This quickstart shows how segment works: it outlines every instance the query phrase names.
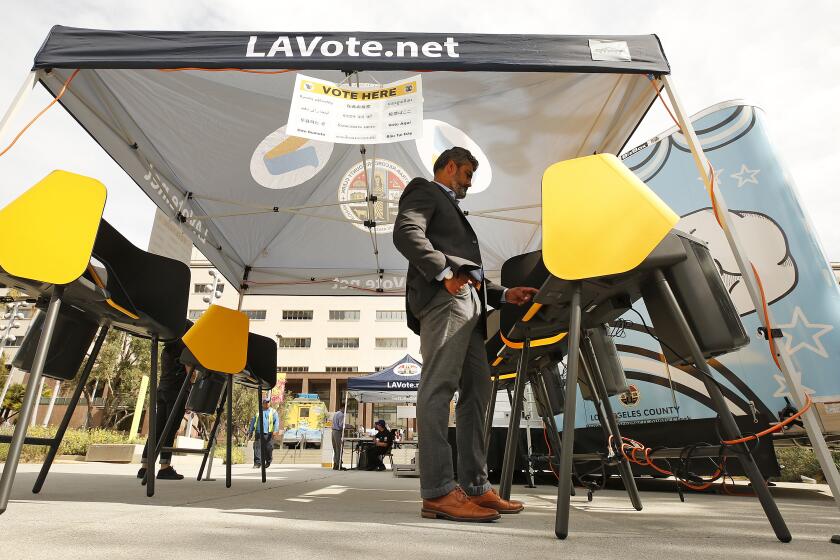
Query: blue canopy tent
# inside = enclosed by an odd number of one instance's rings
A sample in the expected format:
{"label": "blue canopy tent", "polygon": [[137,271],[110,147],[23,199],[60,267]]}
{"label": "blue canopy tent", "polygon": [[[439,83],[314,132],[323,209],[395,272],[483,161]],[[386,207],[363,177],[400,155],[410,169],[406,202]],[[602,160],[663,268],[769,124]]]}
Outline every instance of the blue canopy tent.
{"label": "blue canopy tent", "polygon": [[360,402],[373,403],[385,402],[412,403],[416,402],[417,389],[420,381],[422,367],[421,363],[408,354],[398,361],[382,371],[366,376],[351,378],[348,381],[347,401],[352,398]]}

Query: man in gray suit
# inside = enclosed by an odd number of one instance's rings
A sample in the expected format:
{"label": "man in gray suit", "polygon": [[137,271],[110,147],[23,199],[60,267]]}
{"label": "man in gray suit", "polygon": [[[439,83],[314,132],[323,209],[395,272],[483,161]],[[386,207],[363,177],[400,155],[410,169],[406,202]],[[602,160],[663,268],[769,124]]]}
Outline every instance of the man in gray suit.
{"label": "man in gray suit", "polygon": [[[526,287],[505,289],[485,279],[477,237],[459,206],[459,201],[465,197],[478,163],[467,149],[455,147],[442,153],[434,164],[434,181],[416,178],[407,185],[400,200],[393,236],[395,247],[408,259],[406,302],[408,326],[420,336],[423,372],[418,392],[417,419],[420,442],[419,457],[423,517],[467,521],[494,521],[503,513],[517,513],[523,509],[522,502],[502,500],[488,482],[483,440],[484,416],[492,388],[484,344],[488,304],[498,309],[503,301],[521,305],[531,300],[538,290]],[[456,436],[458,456],[458,481],[454,481],[451,449],[447,438],[449,405],[457,389],[459,395],[456,411]]]}

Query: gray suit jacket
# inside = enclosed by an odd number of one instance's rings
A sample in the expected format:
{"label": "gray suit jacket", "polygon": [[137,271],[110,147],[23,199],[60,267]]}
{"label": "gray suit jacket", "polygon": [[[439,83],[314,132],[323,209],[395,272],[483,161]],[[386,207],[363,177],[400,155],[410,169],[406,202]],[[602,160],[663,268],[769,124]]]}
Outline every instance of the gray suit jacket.
{"label": "gray suit jacket", "polygon": [[[407,322],[412,331],[419,334],[420,328],[418,314],[439,290],[444,289],[442,282],[435,279],[448,265],[456,273],[482,269],[481,255],[476,234],[454,199],[435,183],[422,178],[415,178],[405,188],[399,203],[399,212],[395,222],[393,240],[396,247],[409,263],[407,274],[406,297]],[[504,289],[486,280],[480,292],[482,303],[482,326],[485,322],[487,304],[499,309]]]}

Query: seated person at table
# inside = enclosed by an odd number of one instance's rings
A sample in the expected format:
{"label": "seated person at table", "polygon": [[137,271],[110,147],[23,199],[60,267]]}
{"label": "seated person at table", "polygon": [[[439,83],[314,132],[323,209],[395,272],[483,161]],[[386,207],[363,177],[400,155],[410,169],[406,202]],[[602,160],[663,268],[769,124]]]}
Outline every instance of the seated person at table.
{"label": "seated person at table", "polygon": [[380,419],[375,422],[375,428],[377,432],[374,436],[374,445],[367,447],[364,451],[367,455],[367,465],[366,470],[386,470],[382,457],[388,454],[392,447],[394,439],[392,431],[388,430],[385,421]]}

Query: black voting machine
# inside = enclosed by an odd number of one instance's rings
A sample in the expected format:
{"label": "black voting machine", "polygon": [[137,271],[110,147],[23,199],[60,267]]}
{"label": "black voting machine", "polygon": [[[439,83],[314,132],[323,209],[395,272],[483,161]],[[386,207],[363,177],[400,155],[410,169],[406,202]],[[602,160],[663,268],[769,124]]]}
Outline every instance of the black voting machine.
{"label": "black voting machine", "polygon": [[[256,390],[257,410],[261,410],[263,391],[270,391],[277,383],[277,344],[272,338],[248,332],[247,351],[247,361],[245,369],[234,375],[207,370],[187,347],[183,351],[179,361],[196,369],[197,374],[194,384],[190,375],[186,377],[179,391],[173,413],[166,420],[166,424],[153,458],[149,459],[149,466],[164,451],[202,455],[202,461],[196,480],[211,480],[210,475],[217,434],[226,406],[226,487],[232,487],[232,404],[234,383]],[[214,415],[214,421],[205,446],[201,449],[192,449],[162,446],[162,442],[167,441],[172,430],[176,430],[181,419],[174,414],[185,404],[187,410],[202,415]],[[261,466],[261,481],[266,483],[266,464],[264,456]],[[263,434],[262,416],[260,413],[257,429],[259,437]]]}
{"label": "black voting machine", "polygon": [[[509,498],[526,382],[530,382],[541,415],[546,423],[551,448],[560,467],[555,532],[562,539],[568,536],[574,450],[576,391],[579,385],[584,397],[594,402],[605,437],[603,461],[617,467],[635,509],[643,507],[627,460],[614,447],[622,438],[608,397],[623,391],[624,378],[615,348],[604,327],[629,310],[642,297],[671,363],[691,364],[702,373],[703,382],[720,419],[722,436],[729,441],[740,437],[740,432],[705,359],[735,350],[749,341],[705,244],[673,229],[637,267],[625,273],[578,280],[563,280],[548,272],[540,250],[509,259],[502,268],[502,284],[508,286],[528,286],[540,289],[530,309],[507,304],[500,311],[500,330],[486,344],[497,389],[500,378],[515,371],[510,421],[499,490],[503,498]],[[786,543],[792,538],[747,446],[740,444],[727,449],[740,462],[778,539]],[[549,374],[563,356],[567,354],[563,425],[558,436],[553,415],[558,407],[556,375]],[[486,426],[488,438],[496,393],[494,389]],[[708,456],[720,452],[721,446],[713,446]]]}
{"label": "black voting machine", "polygon": [[[32,491],[40,493],[109,329],[113,328],[151,340],[150,391],[153,400],[156,389],[158,344],[180,338],[185,331],[190,275],[188,267],[181,262],[144,251],[136,247],[105,220],[100,221],[91,255],[91,262],[84,274],[71,283],[58,287],[16,277],[4,277],[3,283],[37,297],[36,307],[42,311],[34,321],[13,361],[13,366],[30,373],[36,358],[36,351],[43,334],[47,339],[47,351],[42,373],[44,377],[62,380],[75,380],[86,354],[90,351],[64,415],[53,438],[25,437],[24,444],[47,445],[49,449]],[[154,446],[155,408],[153,404],[148,409],[150,441]],[[48,309],[56,299],[58,303],[55,317],[48,329],[43,326],[49,322]],[[11,436],[0,436],[0,442],[11,441]],[[54,292],[60,287],[58,298]]]}

